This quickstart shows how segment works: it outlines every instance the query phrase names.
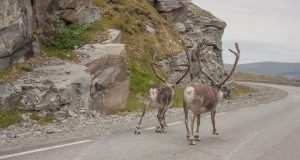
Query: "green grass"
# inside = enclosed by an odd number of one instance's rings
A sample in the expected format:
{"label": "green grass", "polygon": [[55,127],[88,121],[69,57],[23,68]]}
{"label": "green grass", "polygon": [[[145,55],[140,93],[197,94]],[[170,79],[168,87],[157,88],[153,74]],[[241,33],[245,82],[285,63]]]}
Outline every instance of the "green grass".
{"label": "green grass", "polygon": [[11,125],[18,124],[20,124],[23,120],[24,119],[20,116],[20,112],[16,111],[17,110],[14,110],[7,112],[0,116],[0,128],[5,128]]}
{"label": "green grass", "polygon": [[49,115],[43,116],[44,117],[39,116],[37,112],[31,112],[30,118],[31,120],[35,120],[37,124],[42,125],[47,125],[45,124],[53,123],[54,119],[55,120],[57,119],[53,116]]}
{"label": "green grass", "polygon": [[46,53],[47,57],[54,57],[67,60],[74,61],[78,60],[78,56],[73,50],[67,49],[60,49],[44,45],[41,46],[42,50]]}
{"label": "green grass", "polygon": [[43,125],[49,124],[50,123],[54,123],[52,122],[56,120],[57,119],[53,116],[44,116],[46,117],[42,117],[38,120],[38,124]]}
{"label": "green grass", "polygon": [[66,25],[64,22],[60,21],[58,21],[62,24],[57,27],[53,36],[49,38],[49,39],[43,46],[42,44],[42,49],[46,54],[49,57],[55,57],[72,61],[74,61],[78,59],[77,55],[73,50],[75,45],[76,46],[81,45],[85,43],[87,41],[84,36],[82,36],[86,28],[85,26],[81,25],[74,24]]}
{"label": "green grass", "polygon": [[178,86],[178,87],[175,88],[174,95],[173,99],[172,108],[182,108],[183,106],[183,88],[182,88]]}
{"label": "green grass", "polygon": [[259,90],[253,88],[248,86],[237,84],[235,83],[232,88],[231,95],[233,97],[238,97],[240,96],[249,94],[259,92]]}
{"label": "green grass", "polygon": [[77,45],[81,44],[85,41],[84,40],[81,35],[85,30],[85,26],[76,24],[73,24],[67,25],[63,22],[60,22],[63,24],[59,26],[61,27],[56,28],[56,32],[49,40],[46,44],[49,48],[50,47],[63,50],[70,50],[74,49],[74,46]]}
{"label": "green grass", "polygon": [[[136,95],[144,95],[148,89],[150,82],[158,84],[161,83],[154,74],[150,68],[151,54],[156,50],[162,58],[170,54],[179,53],[183,51],[183,46],[181,43],[179,34],[172,25],[168,24],[153,7],[149,4],[147,0],[137,0],[139,1],[129,0],[115,1],[109,4],[104,0],[92,0],[99,7],[102,12],[101,20],[87,27],[85,31],[82,35],[89,43],[94,43],[99,42],[99,37],[104,37],[106,30],[110,28],[117,29],[122,32],[122,43],[126,44],[126,49],[128,66],[130,85],[130,92],[127,107],[122,111],[134,111],[142,108],[143,104],[139,100]],[[152,27],[158,32],[153,35],[146,32],[146,25],[149,25],[149,21]]]}

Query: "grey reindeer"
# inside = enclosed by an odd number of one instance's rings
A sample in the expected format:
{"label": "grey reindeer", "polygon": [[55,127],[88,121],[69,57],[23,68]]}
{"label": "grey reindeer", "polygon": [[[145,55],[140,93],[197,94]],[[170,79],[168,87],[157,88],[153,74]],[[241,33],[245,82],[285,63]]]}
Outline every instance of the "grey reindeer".
{"label": "grey reindeer", "polygon": [[[202,113],[209,112],[211,113],[211,120],[213,128],[212,135],[219,135],[216,129],[215,125],[215,121],[216,107],[218,103],[218,99],[221,94],[221,88],[230,78],[234,72],[238,63],[240,56],[240,51],[238,43],[235,43],[236,52],[230,49],[228,50],[233,53],[236,57],[235,62],[230,72],[224,80],[218,83],[211,77],[207,73],[202,70],[200,59],[200,54],[203,44],[207,42],[204,40],[197,46],[196,55],[196,59],[200,68],[205,77],[209,79],[212,85],[203,84],[199,83],[192,83],[187,86],[184,91],[184,96],[183,105],[185,117],[185,123],[187,134],[187,138],[190,145],[195,145],[195,141],[200,141],[199,133],[200,121],[200,116]],[[191,133],[188,126],[188,110],[191,110],[193,115],[192,114],[191,127]],[[195,136],[194,134],[194,122],[197,117],[197,128]]]}
{"label": "grey reindeer", "polygon": [[[179,84],[188,74],[190,70],[190,63],[186,64],[174,65],[179,67],[180,66],[185,67],[187,68],[183,75],[180,77],[174,82],[169,82],[168,78],[164,78],[156,71],[155,66],[161,67],[163,65],[156,62],[155,63],[155,58],[157,54],[156,52],[152,57],[151,67],[154,73],[163,83],[162,85],[151,85],[149,88],[148,94],[146,98],[144,98],[144,106],[142,114],[139,122],[135,130],[135,134],[140,134],[141,130],[141,126],[142,120],[149,105],[151,104],[155,107],[158,108],[157,118],[159,122],[159,126],[156,127],[156,132],[161,133],[166,133],[166,129],[167,125],[165,119],[165,115],[168,109],[171,107],[174,93],[174,90],[175,86]],[[190,60],[187,52],[186,54],[188,61]]]}

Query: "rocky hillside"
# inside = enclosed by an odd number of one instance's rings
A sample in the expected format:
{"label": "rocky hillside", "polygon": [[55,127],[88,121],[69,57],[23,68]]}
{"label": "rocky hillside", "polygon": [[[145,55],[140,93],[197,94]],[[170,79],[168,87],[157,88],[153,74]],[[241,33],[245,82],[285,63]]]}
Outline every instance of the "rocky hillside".
{"label": "rocky hillside", "polygon": [[[0,83],[0,111],[3,112],[15,108],[25,111],[33,111],[42,116],[48,115],[63,116],[75,116],[79,114],[95,115],[97,113],[111,113],[122,110],[130,111],[143,106],[136,96],[145,93],[150,82],[160,83],[151,70],[149,65],[153,52],[159,52],[160,58],[164,58],[167,63],[186,61],[184,53],[194,54],[196,45],[205,38],[209,43],[203,49],[201,60],[205,70],[213,74],[216,79],[223,77],[222,46],[222,37],[226,23],[215,17],[210,13],[192,4],[190,0],[176,0],[172,1],[158,0],[142,0],[136,1],[128,0],[24,0],[2,0],[0,4],[0,67],[2,79]],[[198,74],[198,66],[193,63],[193,74],[196,80],[207,81]],[[177,76],[180,70],[176,70],[177,73],[170,76]],[[10,65],[21,62],[21,64],[12,66]],[[31,56],[36,56],[27,60]]]}

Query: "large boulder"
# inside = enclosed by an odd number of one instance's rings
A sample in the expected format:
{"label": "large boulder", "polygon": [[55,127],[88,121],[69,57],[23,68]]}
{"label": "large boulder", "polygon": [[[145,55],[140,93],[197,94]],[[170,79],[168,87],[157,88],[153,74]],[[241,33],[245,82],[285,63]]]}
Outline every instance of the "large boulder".
{"label": "large boulder", "polygon": [[87,72],[87,67],[77,64],[73,64],[57,59],[51,59],[45,63],[34,67],[32,72],[26,76],[21,78],[18,80],[10,83],[6,82],[2,82],[0,85],[0,111],[3,112],[13,108],[25,111],[34,111],[50,113],[54,113],[60,111],[64,111],[65,115],[67,115],[68,111],[87,111],[90,103],[90,94],[91,75]]}
{"label": "large boulder", "polygon": [[0,71],[17,62],[22,61],[27,57],[32,55],[31,45],[32,33],[34,30],[36,25],[35,21],[32,7],[31,0],[1,0],[0,3]]}
{"label": "large boulder", "polygon": [[92,4],[91,0],[35,0],[33,6],[34,4],[36,12],[37,18],[37,20],[40,25],[46,26],[47,24],[47,20],[52,17],[56,16],[68,23],[87,24],[93,23],[94,22],[100,18],[100,12],[98,8],[93,5]]}
{"label": "large boulder", "polygon": [[187,17],[187,5],[188,7],[191,3],[191,0],[148,0],[160,13],[167,21],[175,23],[178,22],[185,20]]}
{"label": "large boulder", "polygon": [[78,110],[87,109],[90,101],[89,91],[91,80],[90,74],[86,72],[87,68],[84,66],[77,64],[72,64],[68,62],[62,62],[59,60],[56,61],[60,63],[53,63],[49,65],[43,65],[33,69],[35,70],[29,76],[25,78],[23,84],[21,85],[22,91],[21,99],[19,101],[18,109],[23,110],[46,111],[57,111],[66,106],[68,110]]}
{"label": "large boulder", "polygon": [[[101,113],[112,113],[117,111],[126,107],[129,91],[129,81],[127,75],[127,65],[125,59],[125,46],[122,44],[88,44],[79,49],[75,51],[78,52],[81,57],[80,64],[87,66],[89,72],[91,73],[92,79],[90,91],[91,97],[91,102],[90,109],[94,110]],[[118,37],[117,35],[113,37]]]}

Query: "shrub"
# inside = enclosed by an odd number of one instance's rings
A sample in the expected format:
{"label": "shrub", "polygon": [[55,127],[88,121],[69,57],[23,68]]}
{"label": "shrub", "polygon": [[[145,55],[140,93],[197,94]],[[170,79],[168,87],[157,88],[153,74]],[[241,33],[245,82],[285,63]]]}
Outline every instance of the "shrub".
{"label": "shrub", "polygon": [[15,110],[7,112],[0,116],[0,128],[5,128],[9,126],[14,124],[18,124],[22,122],[23,120],[23,118],[21,117],[19,112]]}

